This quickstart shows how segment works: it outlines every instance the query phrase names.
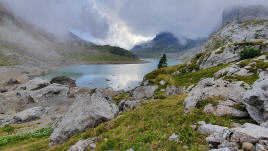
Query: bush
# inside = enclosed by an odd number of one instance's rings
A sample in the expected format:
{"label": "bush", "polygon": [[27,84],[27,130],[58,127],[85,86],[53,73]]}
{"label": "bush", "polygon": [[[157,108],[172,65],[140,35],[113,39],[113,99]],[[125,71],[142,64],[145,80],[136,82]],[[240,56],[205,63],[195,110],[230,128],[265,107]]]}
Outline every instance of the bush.
{"label": "bush", "polygon": [[7,133],[10,134],[14,133],[15,129],[15,128],[9,125],[5,125],[2,129],[2,131]]}
{"label": "bush", "polygon": [[257,56],[260,56],[261,54],[261,50],[259,49],[257,49],[253,47],[245,47],[240,53],[240,58],[243,59],[248,59],[253,58]]}

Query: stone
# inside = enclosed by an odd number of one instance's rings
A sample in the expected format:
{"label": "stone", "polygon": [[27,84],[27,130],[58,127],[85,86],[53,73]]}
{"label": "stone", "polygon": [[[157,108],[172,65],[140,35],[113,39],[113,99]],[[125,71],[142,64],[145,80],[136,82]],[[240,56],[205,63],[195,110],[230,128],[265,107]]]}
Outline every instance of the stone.
{"label": "stone", "polygon": [[254,124],[247,123],[243,125],[243,128],[239,127],[236,128],[232,128],[231,131],[233,133],[231,137],[231,141],[234,142],[239,142],[243,143],[244,142],[253,143],[257,143],[259,140],[264,139],[268,139],[268,129]]}
{"label": "stone", "polygon": [[167,83],[163,80],[162,80],[158,83],[162,86],[163,86]]}
{"label": "stone", "polygon": [[125,100],[120,101],[120,103],[118,105],[119,111],[125,112],[127,111],[136,109],[140,107],[140,105],[141,101],[130,99]]}
{"label": "stone", "polygon": [[158,87],[159,86],[141,86],[136,88],[132,91],[131,95],[137,100],[145,99],[145,98],[149,99],[149,98],[153,97],[155,89],[156,91]]}
{"label": "stone", "polygon": [[197,125],[191,125],[191,127],[194,131],[195,129],[196,131]]}
{"label": "stone", "polygon": [[11,79],[13,78],[9,79],[8,81],[4,82],[4,85],[7,86],[19,84],[21,83],[16,79]]}
{"label": "stone", "polygon": [[227,106],[225,105],[221,105],[219,104],[216,108],[216,109],[214,108],[212,104],[207,104],[209,105],[205,106],[204,111],[205,113],[210,114],[217,116],[223,117],[224,116],[228,116],[242,118],[248,117],[248,113],[243,111],[241,111],[232,107]]}
{"label": "stone", "polygon": [[261,124],[260,126],[267,128],[268,128],[268,121],[266,122]]}
{"label": "stone", "polygon": [[232,151],[228,148],[222,148],[218,149],[214,149],[208,151]]}
{"label": "stone", "polygon": [[90,128],[92,128],[103,122],[110,120],[118,116],[119,110],[115,102],[108,97],[99,92],[96,92],[92,94],[91,93],[82,95],[77,97],[73,104],[70,108],[61,119],[58,120],[52,127],[52,133],[50,139],[50,145],[57,145],[62,143],[67,140],[74,135],[78,133],[84,132],[86,130]]}
{"label": "stone", "polygon": [[149,81],[147,80],[143,82],[142,85],[145,86],[149,86]]}
{"label": "stone", "polygon": [[243,99],[244,104],[246,104],[246,108],[248,112],[252,119],[253,119],[260,124],[265,122],[268,121],[268,76],[267,76],[260,79],[253,84],[252,89],[249,90],[244,94]]}
{"label": "stone", "polygon": [[69,89],[68,87],[62,85],[56,84],[51,84],[51,85],[44,87],[44,88],[29,92],[30,95],[36,103],[47,102],[56,101],[58,99],[64,99],[68,97]]}
{"label": "stone", "polygon": [[51,84],[55,83],[68,86],[71,87],[76,87],[76,81],[72,79],[65,76],[59,76],[52,78],[52,80],[50,82]]}
{"label": "stone", "polygon": [[125,151],[133,151],[135,150],[131,148],[127,150]]}
{"label": "stone", "polygon": [[31,91],[38,90],[43,88],[49,85],[49,82],[38,77],[35,78],[29,81],[23,86],[22,85],[21,89],[25,89],[24,88]]}
{"label": "stone", "polygon": [[214,74],[214,77],[217,78],[225,76],[249,76],[255,74],[249,71],[245,68],[241,68],[239,65],[235,64],[232,65],[226,68],[222,69]]}
{"label": "stone", "polygon": [[78,141],[76,144],[71,147],[68,151],[85,151],[88,147],[89,149],[89,147],[93,149],[97,147],[96,146],[95,142],[99,140],[98,138],[88,138],[90,139],[82,140]]}
{"label": "stone", "polygon": [[27,109],[21,112],[15,114],[13,118],[15,121],[15,123],[26,122],[38,119],[40,119],[42,115],[46,112],[44,108],[42,107],[36,107],[28,109]]}
{"label": "stone", "polygon": [[232,123],[232,125],[230,126],[237,128],[243,128],[244,126],[238,123]]}
{"label": "stone", "polygon": [[[257,143],[256,146],[256,151],[267,151],[263,145]],[[268,146],[267,145],[267,147],[268,147]]]}
{"label": "stone", "polygon": [[200,126],[198,130],[201,134],[206,135],[221,134],[226,134],[230,133],[229,129],[226,127],[219,126],[217,125],[208,124],[204,124]]}
{"label": "stone", "polygon": [[237,147],[238,149],[238,144],[234,142],[229,142],[228,140],[224,140],[218,147],[219,148],[228,148],[232,151],[235,150],[236,151]]}
{"label": "stone", "polygon": [[185,90],[182,88],[177,88],[174,86],[169,86],[166,88],[166,92],[165,95],[169,96],[170,95],[181,94],[185,93]]}
{"label": "stone", "polygon": [[254,145],[250,143],[246,142],[245,141],[242,145],[242,147],[243,151],[255,151]]}
{"label": "stone", "polygon": [[185,113],[187,113],[195,108],[198,102],[206,99],[212,97],[219,97],[219,96],[224,98],[227,100],[231,100],[237,103],[242,103],[243,100],[242,99],[243,94],[246,90],[244,88],[237,84],[230,83],[230,82],[219,79],[220,80],[215,80],[212,78],[207,78],[209,79],[205,79],[199,82],[196,87],[192,89],[187,98],[185,99],[184,104],[184,109]]}
{"label": "stone", "polygon": [[173,141],[178,142],[179,140],[179,135],[178,135],[174,133],[169,137],[169,141]]}

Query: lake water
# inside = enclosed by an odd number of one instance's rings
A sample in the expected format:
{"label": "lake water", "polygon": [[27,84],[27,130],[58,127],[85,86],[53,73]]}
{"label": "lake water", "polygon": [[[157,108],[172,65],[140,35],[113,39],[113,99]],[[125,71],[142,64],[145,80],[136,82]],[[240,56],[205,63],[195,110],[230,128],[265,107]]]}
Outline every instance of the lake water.
{"label": "lake water", "polygon": [[[139,85],[142,81],[144,76],[148,73],[156,69],[159,61],[159,59],[143,59],[149,62],[144,64],[111,64],[89,65],[82,65],[66,67],[50,72],[46,75],[41,77],[45,79],[50,79],[56,76],[65,76],[70,77],[76,79],[76,83],[78,87],[102,88],[110,87],[115,90],[122,90],[120,89],[128,90],[132,89]],[[169,58],[168,63],[169,66],[180,64],[179,60],[170,60]]]}

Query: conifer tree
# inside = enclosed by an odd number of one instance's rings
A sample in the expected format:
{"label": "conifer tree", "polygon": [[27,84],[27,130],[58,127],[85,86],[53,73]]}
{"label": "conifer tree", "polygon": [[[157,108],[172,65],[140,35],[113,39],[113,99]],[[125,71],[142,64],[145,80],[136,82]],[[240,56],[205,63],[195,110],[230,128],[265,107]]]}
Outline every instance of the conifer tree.
{"label": "conifer tree", "polygon": [[163,54],[163,55],[159,62],[158,67],[159,68],[167,67],[168,66],[167,61],[167,59],[166,54]]}

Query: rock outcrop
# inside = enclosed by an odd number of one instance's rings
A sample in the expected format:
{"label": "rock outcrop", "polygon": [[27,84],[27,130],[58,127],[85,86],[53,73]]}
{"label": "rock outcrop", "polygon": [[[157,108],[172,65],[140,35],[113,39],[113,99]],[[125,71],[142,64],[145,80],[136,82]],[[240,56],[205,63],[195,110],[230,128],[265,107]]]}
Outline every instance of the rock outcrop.
{"label": "rock outcrop", "polygon": [[115,103],[108,97],[104,95],[99,92],[96,92],[92,94],[91,93],[87,93],[77,97],[73,104],[70,108],[68,112],[59,120],[55,123],[52,129],[53,129],[52,136],[51,134],[50,141],[51,145],[55,145],[60,144],[67,140],[72,136],[76,134],[84,131],[90,128],[94,127],[103,122],[110,120],[114,118],[118,115],[119,110]]}
{"label": "rock outcrop", "polygon": [[97,148],[96,147],[95,141],[96,142],[100,139],[98,138],[88,138],[90,139],[82,140],[78,141],[76,144],[71,147],[68,151],[84,151],[88,148],[92,148],[91,149]]}
{"label": "rock outcrop", "polygon": [[45,108],[41,107],[36,107],[28,109],[27,109],[21,112],[16,113],[13,118],[15,121],[15,123],[19,123],[26,122],[38,119],[40,119],[43,114],[45,114],[46,111]]}
{"label": "rock outcrop", "polygon": [[243,93],[247,91],[246,90],[238,84],[234,84],[223,80],[215,80],[212,78],[207,78],[209,79],[205,79],[199,82],[196,87],[194,87],[187,97],[184,102],[184,107],[185,113],[187,113],[195,108],[198,102],[201,101],[202,101],[208,98],[219,97],[221,97],[222,101],[230,100],[237,103],[242,103],[243,100],[242,99]]}
{"label": "rock outcrop", "polygon": [[250,115],[255,121],[259,123],[263,123],[268,121],[268,76],[267,76],[260,79],[253,84],[252,89],[248,90],[245,94],[243,98],[243,101],[246,105],[247,110]]}

